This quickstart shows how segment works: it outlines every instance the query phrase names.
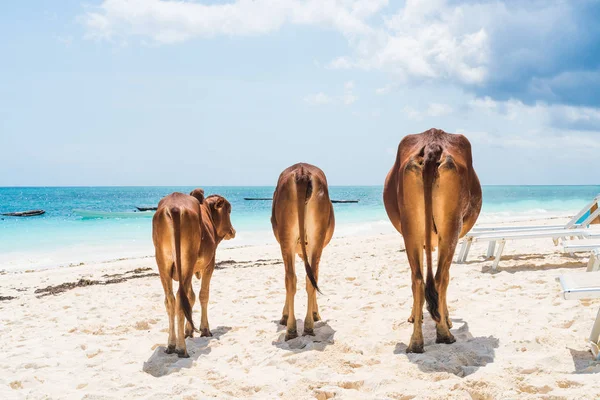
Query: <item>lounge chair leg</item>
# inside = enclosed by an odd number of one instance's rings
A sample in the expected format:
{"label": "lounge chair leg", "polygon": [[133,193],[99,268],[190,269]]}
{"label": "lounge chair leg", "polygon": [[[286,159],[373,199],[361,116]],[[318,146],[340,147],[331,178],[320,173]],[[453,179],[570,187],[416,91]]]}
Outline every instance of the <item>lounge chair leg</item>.
{"label": "lounge chair leg", "polygon": [[598,271],[600,268],[600,258],[598,254],[597,250],[593,250],[590,255],[590,259],[588,263],[588,271]]}
{"label": "lounge chair leg", "polygon": [[457,256],[456,263],[460,263],[464,262],[462,260],[463,256],[466,246],[466,240],[463,240],[463,241],[458,254]]}
{"label": "lounge chair leg", "polygon": [[497,267],[499,263],[506,241],[505,240],[501,240],[498,247],[498,252],[497,250],[496,256],[492,265],[492,270],[493,272],[497,272]]}
{"label": "lounge chair leg", "polygon": [[488,247],[487,253],[487,257],[488,259],[493,257],[496,243],[495,241],[490,241]]}
{"label": "lounge chair leg", "polygon": [[597,260],[593,252],[592,253],[591,251],[589,260],[588,262],[586,271],[589,272],[591,272],[595,270],[595,264],[597,264]]}
{"label": "lounge chair leg", "polygon": [[468,253],[469,253],[472,242],[472,240],[471,239],[467,240],[467,241],[465,249],[461,263],[465,263],[467,258]]}
{"label": "lounge chair leg", "polygon": [[598,341],[600,334],[600,310],[599,308],[596,319],[593,326],[591,334],[589,339],[590,343],[591,350],[593,355],[596,360],[599,360],[599,352]]}

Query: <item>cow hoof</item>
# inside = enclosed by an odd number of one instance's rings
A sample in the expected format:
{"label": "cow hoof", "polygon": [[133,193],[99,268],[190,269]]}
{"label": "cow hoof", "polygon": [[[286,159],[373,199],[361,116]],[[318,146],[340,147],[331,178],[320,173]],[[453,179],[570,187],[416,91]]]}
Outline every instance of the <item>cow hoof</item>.
{"label": "cow hoof", "polygon": [[288,340],[294,339],[298,337],[297,331],[295,330],[293,331],[287,331],[287,332],[285,336],[285,341],[290,341]]}
{"label": "cow hoof", "polygon": [[175,349],[174,351],[178,356],[180,358],[189,358],[189,355],[185,349]]}
{"label": "cow hoof", "polygon": [[285,325],[283,326],[287,325],[288,316],[282,316],[281,320],[279,322],[280,325]]}
{"label": "cow hoof", "polygon": [[314,331],[313,329],[308,328],[304,328],[303,335],[304,336],[315,336]]}
{"label": "cow hoof", "polygon": [[313,313],[313,320],[316,322],[321,320],[321,318],[319,314],[317,313]]}
{"label": "cow hoof", "polygon": [[[410,323],[414,323],[415,319],[413,315],[411,313],[411,315],[408,319],[407,321]],[[424,317],[422,313],[421,320],[421,322],[422,324]]]}
{"label": "cow hoof", "polygon": [[175,345],[167,345],[169,346],[165,349],[165,353],[167,354],[171,354],[175,352]]}
{"label": "cow hoof", "polygon": [[413,344],[412,343],[407,347],[406,352],[407,353],[423,353],[424,351],[424,345],[423,343]]}
{"label": "cow hoof", "polygon": [[455,337],[451,334],[447,335],[449,336],[440,336],[438,335],[436,339],[436,343],[452,344],[452,343],[456,342],[456,341]]}
{"label": "cow hoof", "polygon": [[201,337],[212,337],[213,335],[209,329],[207,328],[203,329],[201,329]]}
{"label": "cow hoof", "polygon": [[193,331],[186,331],[184,337],[185,338],[193,338]]}

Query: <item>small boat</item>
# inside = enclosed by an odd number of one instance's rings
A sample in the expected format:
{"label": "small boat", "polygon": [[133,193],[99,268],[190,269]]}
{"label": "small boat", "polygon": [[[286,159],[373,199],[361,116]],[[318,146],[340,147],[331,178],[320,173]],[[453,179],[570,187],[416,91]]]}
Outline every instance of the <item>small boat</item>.
{"label": "small boat", "polygon": [[154,206],[150,207],[144,207],[138,206],[136,207],[138,211],[156,211],[158,207]]}
{"label": "small boat", "polygon": [[[332,203],[339,203],[343,204],[350,203],[357,203],[360,201],[358,200],[331,200]],[[244,198],[244,200],[254,201],[263,200],[271,201],[273,199],[271,198]]]}
{"label": "small boat", "polygon": [[28,211],[5,213],[0,214],[0,215],[5,216],[26,217],[32,216],[36,216],[44,214],[46,212],[43,210],[30,210]]}
{"label": "small boat", "polygon": [[151,217],[154,215],[154,211],[132,211],[116,212],[104,211],[90,210],[74,209],[72,213],[85,219],[98,218],[140,218]]}
{"label": "small boat", "polygon": [[270,201],[273,199],[271,198],[244,198],[244,200],[253,201]]}

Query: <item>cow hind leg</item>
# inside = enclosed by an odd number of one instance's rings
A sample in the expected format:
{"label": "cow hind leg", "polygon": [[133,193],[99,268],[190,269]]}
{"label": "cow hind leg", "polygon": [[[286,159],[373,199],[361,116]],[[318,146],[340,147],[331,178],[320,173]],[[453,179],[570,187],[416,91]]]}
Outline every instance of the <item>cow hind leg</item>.
{"label": "cow hind leg", "polygon": [[210,283],[212,275],[214,270],[215,262],[214,257],[213,259],[206,268],[202,275],[201,289],[199,297],[200,302],[202,310],[201,321],[200,329],[202,337],[211,337],[213,336],[210,330],[209,325],[207,312],[207,308],[209,299]]}
{"label": "cow hind leg", "polygon": [[[317,284],[318,284],[319,268],[320,261],[324,245],[327,228],[325,224],[320,223],[314,218],[311,225],[316,228],[309,229],[308,234],[308,240],[309,244],[307,250],[307,256],[309,263]],[[307,300],[307,312],[304,325],[304,335],[314,335],[314,322],[321,319],[317,306],[317,292],[310,281],[307,276],[306,282]]]}
{"label": "cow hind leg", "polygon": [[[181,267],[182,273],[179,279],[180,290],[183,290],[189,302],[190,291],[193,297],[193,291],[191,288],[192,282],[193,268],[196,262],[197,256],[197,250],[196,252],[191,249],[183,248],[181,251],[182,263]],[[185,339],[185,324],[186,320],[180,298],[179,293],[176,297],[177,323],[177,332],[176,347],[175,351],[180,358],[187,358],[189,357],[186,346]],[[187,290],[185,288],[186,284],[190,286]],[[190,302],[190,306],[194,303]]]}
{"label": "cow hind leg", "polygon": [[425,301],[425,284],[423,274],[423,248],[425,241],[425,209],[421,168],[418,162],[411,161],[406,167],[403,176],[404,197],[403,202],[403,217],[401,223],[407,257],[411,268],[411,278],[413,298],[413,305],[410,319],[414,323],[412,336],[406,351],[410,353],[421,353],[425,350],[422,331],[423,313],[423,308]]}
{"label": "cow hind leg", "polygon": [[[188,300],[192,309],[195,303],[195,294],[191,283],[190,281],[189,289],[188,287],[187,294]],[[193,338],[193,330],[190,322],[186,320],[185,333],[185,338],[189,338],[187,337]]]}
{"label": "cow hind leg", "polygon": [[296,292],[297,280],[295,269],[295,242],[289,243],[284,242],[281,247],[285,270],[285,277],[286,299],[281,321],[286,323],[287,329],[285,341],[298,337],[294,309],[294,297]]}
{"label": "cow hind leg", "polygon": [[175,352],[176,343],[175,324],[176,302],[173,292],[171,272],[172,262],[169,258],[158,252],[157,252],[156,257],[159,273],[165,296],[164,304],[168,315],[169,323],[167,348],[164,350],[168,354]]}
{"label": "cow hind leg", "polygon": [[425,300],[424,293],[424,281],[422,271],[423,254],[422,245],[409,245],[407,242],[406,250],[411,268],[411,278],[413,298],[412,317],[414,322],[412,335],[408,346],[406,350],[407,353],[422,353],[424,350],[424,343],[422,331],[423,315],[423,308]]}
{"label": "cow hind leg", "polygon": [[282,316],[279,322],[280,326],[281,325],[287,326],[287,323],[289,315],[289,307],[288,302],[287,295],[286,293],[286,298],[284,306],[282,312]]}
{"label": "cow hind leg", "polygon": [[[307,313],[305,318],[303,335],[309,335],[314,336],[314,322],[321,319],[318,309],[317,302],[317,292],[308,278],[306,276],[307,305]],[[311,252],[310,263],[315,279],[318,285],[318,267],[322,249],[316,249]]]}
{"label": "cow hind leg", "polygon": [[438,184],[434,189],[433,215],[438,233],[438,265],[435,277],[435,285],[439,295],[439,305],[440,321],[436,326],[437,336],[436,343],[452,343],[456,340],[449,330],[452,326],[447,307],[447,290],[450,278],[450,268],[462,227],[462,206],[457,199],[456,193],[461,193],[461,179],[451,158],[448,158],[440,167]]}

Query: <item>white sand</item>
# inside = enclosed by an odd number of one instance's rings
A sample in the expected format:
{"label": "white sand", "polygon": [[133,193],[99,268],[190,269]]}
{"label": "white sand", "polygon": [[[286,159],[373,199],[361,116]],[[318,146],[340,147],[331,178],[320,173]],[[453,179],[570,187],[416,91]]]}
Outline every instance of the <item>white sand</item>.
{"label": "white sand", "polygon": [[[138,268],[157,268],[152,257],[34,272],[0,275],[0,295],[18,298],[0,302],[0,337],[3,345],[0,360],[0,399],[83,398],[95,399],[164,398],[190,399],[215,398],[290,398],[491,399],[501,398],[592,399],[600,397],[600,363],[594,362],[585,342],[600,304],[599,300],[563,301],[555,277],[565,272],[585,270],[586,255],[571,257],[562,253],[549,239],[508,243],[498,274],[490,274],[491,261],[483,260],[486,244],[473,245],[468,264],[453,264],[448,297],[456,344],[435,344],[435,325],[427,314],[424,322],[425,354],[405,354],[413,326],[407,322],[412,302],[409,268],[399,234],[364,237],[335,237],[323,254],[319,283],[325,295],[319,297],[320,312],[325,321],[316,324],[316,337],[302,337],[284,343],[285,328],[278,325],[285,296],[283,267],[277,245],[221,249],[216,260],[234,260],[213,274],[208,316],[214,337],[188,339],[189,360],[164,353],[168,324],[159,277],[153,276],[109,285],[82,287],[38,299],[33,290],[82,278],[106,280],[105,274],[119,274]],[[297,260],[298,288],[295,317],[303,319],[306,309],[303,266]],[[198,301],[193,315],[199,324],[200,316]],[[194,279],[195,292],[199,291],[199,282]]]}

